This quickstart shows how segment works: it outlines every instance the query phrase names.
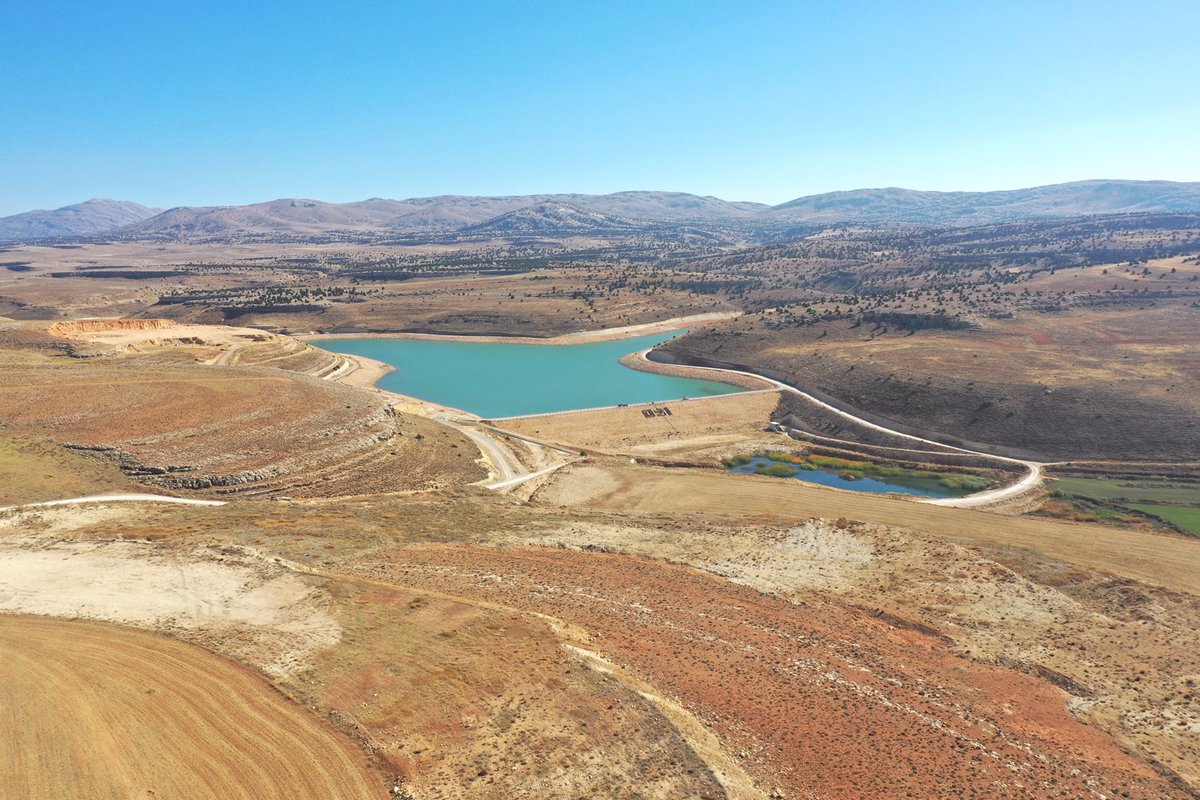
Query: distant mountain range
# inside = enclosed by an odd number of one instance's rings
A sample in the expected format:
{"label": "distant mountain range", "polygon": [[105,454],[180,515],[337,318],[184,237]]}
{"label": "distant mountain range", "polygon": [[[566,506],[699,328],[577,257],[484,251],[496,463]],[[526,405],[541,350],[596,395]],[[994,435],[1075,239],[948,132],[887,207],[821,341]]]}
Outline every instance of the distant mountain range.
{"label": "distant mountain range", "polygon": [[1091,180],[1024,189],[988,192],[928,192],[893,188],[844,191],[803,197],[774,207],[767,214],[778,219],[818,223],[839,223],[852,222],[869,224],[896,223],[945,225],[980,225],[1026,220],[1071,217],[1102,214],[1192,212],[1200,211],[1200,184],[1156,181]]}
{"label": "distant mountain range", "polygon": [[36,210],[0,218],[0,240],[19,240],[97,235],[107,233],[122,227],[143,221],[162,213],[162,209],[149,208],[132,202],[101,199],[93,199],[85,202],[53,210]]}
{"label": "distant mountain range", "polygon": [[454,232],[473,235],[524,236],[629,232],[658,224],[719,225],[723,224],[912,225],[962,226],[1103,214],[1200,212],[1200,183],[1153,181],[1094,180],[1007,191],[983,192],[930,192],[895,188],[854,190],[808,196],[775,206],[670,192],[633,191],[604,195],[568,194],[487,197],[445,196],[392,200],[379,198],[340,204],[301,199],[284,199],[244,206],[182,207],[162,211],[122,201],[94,200],[52,211],[33,211],[0,219],[0,240],[112,235],[133,238],[216,238],[245,235],[315,236],[319,235]]}

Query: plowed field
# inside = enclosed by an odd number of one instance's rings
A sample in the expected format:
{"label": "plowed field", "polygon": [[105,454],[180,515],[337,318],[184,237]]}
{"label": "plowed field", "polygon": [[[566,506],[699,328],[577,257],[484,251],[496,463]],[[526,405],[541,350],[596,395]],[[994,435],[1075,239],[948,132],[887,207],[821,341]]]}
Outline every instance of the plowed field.
{"label": "plowed field", "polygon": [[315,717],[288,701],[255,674],[192,645],[127,628],[105,624],[20,616],[0,616],[0,729],[8,732],[0,756],[0,783],[4,796],[29,800],[74,797],[120,800],[136,797],[319,800],[386,797],[385,783],[368,768],[360,751]]}

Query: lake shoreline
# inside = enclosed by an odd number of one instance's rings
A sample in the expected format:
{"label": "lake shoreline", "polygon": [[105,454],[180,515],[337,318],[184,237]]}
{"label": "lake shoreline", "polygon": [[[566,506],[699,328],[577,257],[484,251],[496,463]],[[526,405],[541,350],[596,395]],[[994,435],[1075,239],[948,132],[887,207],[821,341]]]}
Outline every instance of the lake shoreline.
{"label": "lake shoreline", "polygon": [[292,337],[303,341],[318,341],[368,339],[400,339],[489,343],[526,344],[556,346],[612,341],[695,327],[736,318],[741,315],[735,312],[716,312],[707,314],[678,317],[650,323],[561,334],[551,337],[543,337],[401,332],[327,333],[291,334]]}
{"label": "lake shoreline", "polygon": [[672,370],[670,375],[659,369],[630,369],[624,357],[631,351],[639,353],[670,338],[669,330],[646,334],[639,330],[639,337],[609,336],[561,341],[578,347],[535,347],[507,339],[465,343],[448,337],[352,337],[310,343],[314,347],[337,353],[360,366],[348,374],[348,381],[401,395],[436,406],[461,409],[483,418],[498,418],[573,411],[579,409],[667,402],[681,399],[737,393],[749,387],[742,381],[712,380],[709,376],[697,377],[692,370]]}

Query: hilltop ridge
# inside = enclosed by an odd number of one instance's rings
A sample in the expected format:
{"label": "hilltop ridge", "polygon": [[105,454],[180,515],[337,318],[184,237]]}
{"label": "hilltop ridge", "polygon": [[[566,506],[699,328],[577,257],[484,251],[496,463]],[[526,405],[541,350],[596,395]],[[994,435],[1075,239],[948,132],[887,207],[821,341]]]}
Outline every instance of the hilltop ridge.
{"label": "hilltop ridge", "polygon": [[398,200],[378,198],[346,203],[331,203],[313,199],[287,198],[239,206],[182,206],[162,211],[123,201],[94,200],[52,211],[32,211],[0,219],[0,241],[110,235],[132,239],[177,239],[251,235],[316,236],[334,234],[385,234],[503,231],[513,228],[515,211],[527,217],[518,227],[523,234],[548,235],[561,230],[562,220],[545,211],[557,205],[577,210],[572,232],[600,233],[639,228],[639,223],[777,227],[781,225],[886,225],[967,226],[1109,214],[1200,212],[1200,182],[1089,180],[1012,190],[981,192],[922,191],[894,187],[857,189],[804,196],[775,206],[678,192],[626,191],[603,195],[547,194],[512,196],[474,196],[446,195]]}

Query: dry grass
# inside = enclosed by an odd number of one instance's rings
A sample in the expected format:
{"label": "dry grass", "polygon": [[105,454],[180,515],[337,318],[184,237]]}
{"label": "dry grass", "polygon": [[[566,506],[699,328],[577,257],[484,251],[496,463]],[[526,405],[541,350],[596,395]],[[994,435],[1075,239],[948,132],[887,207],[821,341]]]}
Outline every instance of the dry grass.
{"label": "dry grass", "polygon": [[10,505],[106,492],[129,490],[135,484],[111,463],[72,452],[34,436],[0,428],[0,506]]}
{"label": "dry grass", "polygon": [[978,329],[910,332],[894,329],[886,333],[846,320],[802,327],[771,328],[765,319],[751,317],[692,333],[666,346],[677,355],[770,370],[802,387],[887,421],[989,447],[1014,447],[1050,460],[1093,458],[1178,460],[1192,458],[1200,445],[1200,360],[1195,342],[1200,341],[1200,318],[1190,306],[1180,302],[1150,306],[1081,310],[1055,314],[1024,313],[1013,319],[980,319]]}
{"label": "dry grass", "polygon": [[0,615],[0,723],[8,742],[0,752],[0,768],[6,796],[35,800],[61,798],[204,797],[253,800],[268,798],[353,799],[387,796],[383,778],[367,767],[363,753],[321,720],[288,701],[254,673],[192,645],[135,630],[101,623]]}

